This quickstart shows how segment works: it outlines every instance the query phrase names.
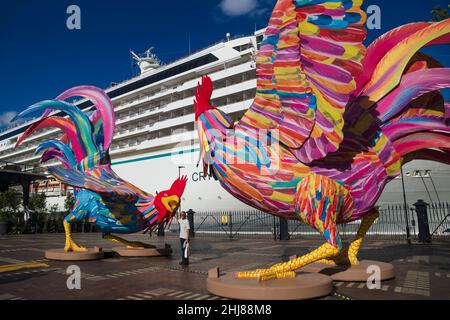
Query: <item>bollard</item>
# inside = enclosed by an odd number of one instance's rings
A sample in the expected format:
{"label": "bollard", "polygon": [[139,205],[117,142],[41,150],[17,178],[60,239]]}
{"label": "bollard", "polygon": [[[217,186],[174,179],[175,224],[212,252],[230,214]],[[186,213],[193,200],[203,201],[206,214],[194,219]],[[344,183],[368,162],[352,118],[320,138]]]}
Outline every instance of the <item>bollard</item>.
{"label": "bollard", "polygon": [[191,209],[190,209],[185,213],[187,214],[187,218],[189,223],[190,230],[189,231],[189,236],[190,238],[194,238],[195,237],[194,222],[194,217],[195,211],[194,211]]}
{"label": "bollard", "polygon": [[158,226],[157,232],[157,236],[160,237],[164,237],[165,235],[164,228],[164,226],[165,228],[164,223],[160,223]]}
{"label": "bollard", "polygon": [[290,238],[289,236],[288,223],[287,219],[279,217],[279,228],[280,226],[279,232],[280,230],[279,236],[279,240],[289,240]]}
{"label": "bollard", "polygon": [[419,242],[430,243],[431,243],[431,237],[429,228],[428,217],[427,209],[428,203],[424,202],[421,198],[414,204],[416,210],[417,216],[418,228],[419,232],[418,236],[419,238]]}

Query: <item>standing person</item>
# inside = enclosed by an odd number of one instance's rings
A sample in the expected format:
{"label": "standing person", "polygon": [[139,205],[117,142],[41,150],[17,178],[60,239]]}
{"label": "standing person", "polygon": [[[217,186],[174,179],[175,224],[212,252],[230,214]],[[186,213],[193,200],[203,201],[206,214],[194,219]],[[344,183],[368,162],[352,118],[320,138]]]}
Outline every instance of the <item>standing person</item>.
{"label": "standing person", "polygon": [[186,217],[186,212],[182,211],[181,214],[180,218],[178,221],[180,229],[180,236],[179,234],[180,239],[181,249],[182,261],[181,259],[180,265],[188,265],[189,261],[188,257],[185,256],[185,250],[186,246],[189,242],[189,232],[190,228],[189,223]]}

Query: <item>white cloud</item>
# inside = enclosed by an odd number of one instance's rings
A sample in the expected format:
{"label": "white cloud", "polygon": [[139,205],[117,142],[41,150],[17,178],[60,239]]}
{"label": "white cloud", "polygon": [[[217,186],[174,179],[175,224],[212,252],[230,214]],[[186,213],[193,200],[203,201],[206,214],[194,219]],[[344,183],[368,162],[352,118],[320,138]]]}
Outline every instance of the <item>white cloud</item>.
{"label": "white cloud", "polygon": [[8,126],[10,123],[11,119],[17,115],[17,112],[13,111],[7,111],[0,114],[0,127]]}
{"label": "white cloud", "polygon": [[224,14],[230,16],[238,16],[253,12],[258,6],[258,1],[256,0],[222,0],[219,6]]}

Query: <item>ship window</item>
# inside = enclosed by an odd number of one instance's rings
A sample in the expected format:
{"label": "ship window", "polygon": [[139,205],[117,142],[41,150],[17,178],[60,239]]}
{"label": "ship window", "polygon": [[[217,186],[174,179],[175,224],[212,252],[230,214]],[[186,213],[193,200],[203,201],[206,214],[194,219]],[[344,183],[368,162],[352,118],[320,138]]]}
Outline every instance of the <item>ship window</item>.
{"label": "ship window", "polygon": [[[127,85],[121,88],[116,89],[111,91],[108,95],[112,98],[120,95],[140,88],[148,85],[165,79],[176,75],[199,67],[210,63],[218,60],[218,58],[211,54],[203,56],[173,67],[140,80]],[[86,106],[90,105],[88,103]]]}
{"label": "ship window", "polygon": [[262,35],[260,35],[256,37],[257,47],[259,50],[262,41],[263,41],[264,36]]}
{"label": "ship window", "polygon": [[248,49],[252,47],[252,44],[250,43],[249,43],[242,45],[233,47],[233,49],[234,49],[240,52]]}

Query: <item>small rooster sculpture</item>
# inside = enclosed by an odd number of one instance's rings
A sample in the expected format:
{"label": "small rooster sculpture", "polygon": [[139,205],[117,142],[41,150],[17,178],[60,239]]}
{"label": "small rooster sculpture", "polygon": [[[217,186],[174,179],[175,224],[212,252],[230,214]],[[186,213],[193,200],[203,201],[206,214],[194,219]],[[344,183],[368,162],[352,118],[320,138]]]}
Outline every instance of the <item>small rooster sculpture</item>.
{"label": "small rooster sculpture", "polygon": [[[104,238],[116,242],[122,243],[130,247],[145,247],[144,243],[127,241],[115,235],[133,233],[143,230],[156,228],[160,224],[169,222],[179,206],[187,181],[187,177],[181,177],[174,181],[168,190],[160,191],[156,196],[146,193],[130,183],[120,178],[111,168],[109,153],[109,149],[115,130],[115,115],[112,103],[107,95],[101,89],[90,86],[80,86],[67,90],[54,100],[43,101],[29,107],[18,115],[17,119],[39,112],[43,112],[43,116],[29,127],[18,140],[16,146],[20,145],[29,135],[38,130],[53,127],[61,129],[64,133],[61,139],[43,141],[36,149],[36,153],[43,152],[40,161],[45,162],[51,159],[58,159],[64,167],[47,166],[48,171],[58,180],[67,185],[74,187],[75,203],[73,210],[64,220],[64,227],[66,236],[65,251],[86,251],[87,249],[75,243],[71,236],[70,222],[85,220],[93,223],[102,230]],[[83,97],[88,99],[95,105],[95,110],[85,114],[74,105],[63,100],[73,97]],[[69,116],[63,117],[57,115],[49,116],[54,111],[59,111]]]}

